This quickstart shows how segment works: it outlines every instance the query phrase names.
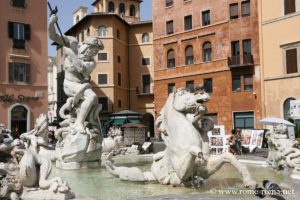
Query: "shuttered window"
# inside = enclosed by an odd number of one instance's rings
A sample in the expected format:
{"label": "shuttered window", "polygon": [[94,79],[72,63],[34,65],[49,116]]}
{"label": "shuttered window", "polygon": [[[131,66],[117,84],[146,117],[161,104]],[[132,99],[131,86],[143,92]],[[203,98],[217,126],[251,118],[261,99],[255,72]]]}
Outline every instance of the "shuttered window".
{"label": "shuttered window", "polygon": [[12,5],[12,6],[16,7],[25,8],[25,0],[13,0],[11,1]]}
{"label": "shuttered window", "polygon": [[175,88],[175,83],[169,83],[168,86],[168,96],[171,92],[172,93],[174,86]]}
{"label": "shuttered window", "polygon": [[25,42],[26,40],[30,40],[31,36],[31,29],[29,24],[25,24],[16,22],[8,22],[8,35],[10,39],[11,37],[13,44],[13,48],[21,49],[25,49]]}
{"label": "shuttered window", "polygon": [[98,99],[98,103],[102,105],[102,113],[104,111],[108,111],[108,98],[106,97],[99,97]]}
{"label": "shuttered window", "polygon": [[186,60],[185,64],[188,65],[192,65],[194,62],[193,52],[193,48],[192,46],[188,46],[185,51],[185,62]]}
{"label": "shuttered window", "polygon": [[167,21],[166,24],[166,34],[169,35],[174,33],[173,24],[173,20],[169,21]]}
{"label": "shuttered window", "polygon": [[284,13],[285,15],[296,12],[296,5],[295,0],[284,0]]}
{"label": "shuttered window", "polygon": [[167,54],[167,66],[168,68],[172,68],[175,67],[175,54],[173,49],[170,49]]}
{"label": "shuttered window", "polygon": [[192,15],[188,15],[190,16],[185,16],[184,19],[184,27],[185,31],[188,30],[192,29]]}
{"label": "shuttered window", "polygon": [[230,4],[229,8],[230,6],[230,19],[234,19],[238,18],[238,3],[233,3],[235,4]]}
{"label": "shuttered window", "polygon": [[9,82],[13,83],[14,82],[19,82],[30,83],[30,78],[31,73],[30,64],[14,62],[10,63],[9,64]]}
{"label": "shuttered window", "polygon": [[169,7],[173,5],[173,0],[166,0],[166,7]]}
{"label": "shuttered window", "polygon": [[244,75],[244,91],[252,91],[253,89],[253,76],[251,75]]}
{"label": "shuttered window", "polygon": [[100,85],[104,85],[108,84],[108,75],[106,74],[98,74],[98,84]]}
{"label": "shuttered window", "polygon": [[250,0],[246,0],[248,1],[243,1],[242,4],[242,17],[249,16],[250,16]]}
{"label": "shuttered window", "polygon": [[193,93],[194,91],[194,81],[186,81],[186,89]]}
{"label": "shuttered window", "polygon": [[144,93],[148,94],[151,93],[151,79],[150,74],[145,74],[143,75],[142,76],[143,90],[143,94]]}
{"label": "shuttered window", "polygon": [[287,74],[292,73],[296,73],[298,72],[297,65],[297,49],[295,48],[293,49],[286,50],[286,70]]}

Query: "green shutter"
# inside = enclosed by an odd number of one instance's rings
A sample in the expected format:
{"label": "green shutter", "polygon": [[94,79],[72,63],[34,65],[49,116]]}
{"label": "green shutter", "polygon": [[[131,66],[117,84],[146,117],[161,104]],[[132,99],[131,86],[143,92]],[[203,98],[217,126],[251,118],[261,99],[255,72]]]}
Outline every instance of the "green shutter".
{"label": "green shutter", "polygon": [[25,67],[26,73],[26,81],[25,79],[26,83],[30,83],[31,82],[30,78],[31,80],[31,68],[30,64],[25,64],[26,68]]}
{"label": "green shutter", "polygon": [[14,82],[14,64],[13,63],[9,63],[9,82],[12,82],[10,83]]}

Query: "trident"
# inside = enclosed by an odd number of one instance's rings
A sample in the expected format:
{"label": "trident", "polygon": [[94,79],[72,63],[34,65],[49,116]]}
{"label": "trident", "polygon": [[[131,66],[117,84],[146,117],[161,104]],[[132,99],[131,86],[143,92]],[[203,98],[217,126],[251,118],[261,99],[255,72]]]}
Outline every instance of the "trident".
{"label": "trident", "polygon": [[[55,23],[60,34],[64,44],[64,46],[68,47],[67,46],[67,45],[63,35],[60,28],[58,23],[57,22]],[[53,10],[49,2],[48,1],[48,6],[51,13],[50,16],[54,14],[57,14],[58,10],[56,5],[54,10]]]}

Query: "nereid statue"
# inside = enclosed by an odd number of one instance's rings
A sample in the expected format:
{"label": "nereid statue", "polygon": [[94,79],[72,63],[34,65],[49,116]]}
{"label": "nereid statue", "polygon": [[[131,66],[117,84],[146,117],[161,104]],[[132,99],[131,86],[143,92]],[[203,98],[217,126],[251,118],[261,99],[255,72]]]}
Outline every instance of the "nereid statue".
{"label": "nereid statue", "polygon": [[287,168],[292,168],[293,170],[291,176],[293,178],[295,178],[300,179],[300,150],[296,148],[293,147],[295,143],[296,142],[288,138],[288,129],[286,125],[280,124],[276,126],[275,126],[273,132],[267,132],[268,142],[269,154],[267,160],[267,161],[274,169],[281,170]]}
{"label": "nereid statue", "polygon": [[151,167],[151,171],[143,172],[139,169],[135,167],[130,168],[126,167],[118,167],[113,164],[112,157],[112,152],[107,156],[107,160],[105,161],[106,167],[113,175],[118,177],[122,180],[135,181],[154,181],[163,184],[170,184],[176,186],[183,185],[187,186],[191,185],[195,185],[195,183],[207,178],[219,170],[224,163],[231,163],[239,171],[243,178],[243,182],[246,187],[255,187],[256,183],[251,177],[247,168],[242,164],[231,154],[227,153],[217,156],[210,156],[209,152],[207,132],[213,129],[213,121],[209,118],[203,116],[207,111],[204,102],[208,101],[210,97],[203,89],[197,94],[192,93],[184,89],[175,90],[170,94],[165,105],[162,110],[156,122],[156,123],[162,134],[166,147],[165,151],[157,153],[153,157],[153,162]]}
{"label": "nereid statue", "polygon": [[56,149],[58,158],[57,162],[57,166],[63,168],[70,168],[75,169],[85,167],[96,167],[100,166],[102,137],[98,115],[102,108],[97,101],[96,95],[92,89],[90,82],[90,74],[95,69],[96,65],[94,58],[97,55],[98,51],[103,49],[104,47],[99,38],[88,38],[80,44],[75,37],[63,35],[61,36],[57,34],[54,25],[58,19],[56,15],[52,13],[49,24],[49,35],[52,40],[63,47],[64,53],[64,65],[65,77],[63,85],[65,94],[69,97],[66,103],[59,112],[64,121],[60,123],[61,127],[55,134],[55,136],[58,140],[58,144]]}
{"label": "nereid statue", "polygon": [[[36,127],[28,133],[22,134],[24,135],[20,137],[26,141],[16,139],[11,143],[9,147],[0,149],[0,154],[5,153],[4,162],[0,162],[0,199],[13,199],[11,200],[28,199],[70,199],[74,197],[67,183],[58,177],[50,179],[47,178],[50,175],[52,167],[51,160],[47,156],[39,154],[38,150],[44,143],[42,137],[38,139],[39,135],[35,135],[35,133],[39,133],[38,128],[44,129],[41,124],[45,125],[44,122],[44,115],[41,115],[37,121]],[[2,141],[0,144],[3,147]]]}

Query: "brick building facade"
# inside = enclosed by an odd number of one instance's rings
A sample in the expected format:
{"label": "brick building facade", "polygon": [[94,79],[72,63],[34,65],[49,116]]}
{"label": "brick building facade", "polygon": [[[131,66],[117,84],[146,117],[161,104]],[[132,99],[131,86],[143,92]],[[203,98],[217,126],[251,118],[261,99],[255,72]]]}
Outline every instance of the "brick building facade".
{"label": "brick building facade", "polygon": [[207,91],[211,94],[211,99],[207,104],[209,114],[218,125],[224,125],[227,133],[234,127],[239,128],[259,128],[256,124],[257,120],[261,118],[261,85],[259,52],[258,19],[258,9],[257,0],[223,0],[215,1],[205,0],[201,1],[191,0],[153,0],[154,69],[154,78],[155,110],[157,115],[163,106],[172,87],[186,87],[192,89],[201,82],[205,82]]}

